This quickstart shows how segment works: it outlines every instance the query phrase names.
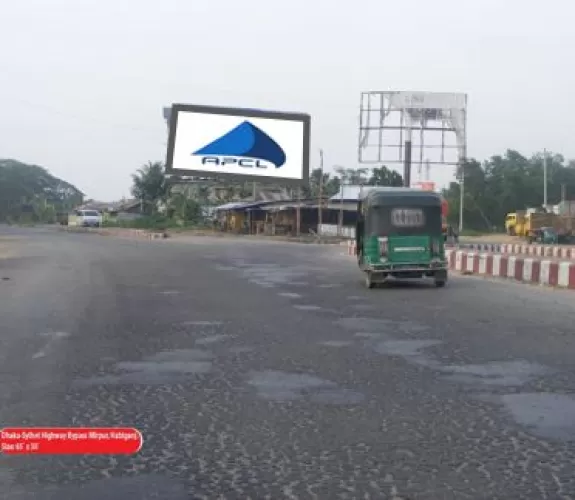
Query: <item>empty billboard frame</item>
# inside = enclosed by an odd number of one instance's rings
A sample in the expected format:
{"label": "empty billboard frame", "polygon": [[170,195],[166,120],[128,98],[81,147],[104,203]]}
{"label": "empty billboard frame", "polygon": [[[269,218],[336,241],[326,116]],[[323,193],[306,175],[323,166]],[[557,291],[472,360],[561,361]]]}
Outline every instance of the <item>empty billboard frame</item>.
{"label": "empty billboard frame", "polygon": [[169,116],[169,135],[165,174],[177,176],[226,177],[255,182],[271,182],[292,185],[307,185],[309,176],[310,126],[311,120],[309,114],[199,105],[173,104]]}

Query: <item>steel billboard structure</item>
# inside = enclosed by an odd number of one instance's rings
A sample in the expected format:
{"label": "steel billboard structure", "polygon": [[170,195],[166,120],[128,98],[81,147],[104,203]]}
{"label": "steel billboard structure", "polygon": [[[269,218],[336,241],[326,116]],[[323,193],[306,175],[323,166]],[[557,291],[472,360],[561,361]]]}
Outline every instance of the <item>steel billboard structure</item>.
{"label": "steel billboard structure", "polygon": [[198,105],[176,104],[163,108],[163,115],[168,124],[168,145],[165,171],[168,176],[222,179],[229,178],[260,183],[270,182],[296,186],[307,184],[309,175],[310,116],[302,113],[291,113],[240,108],[228,108]]}
{"label": "steel billboard structure", "polygon": [[467,95],[462,93],[425,92],[410,91],[369,91],[361,93],[359,125],[358,160],[360,164],[403,164],[404,185],[411,186],[411,168],[414,161],[419,165],[419,172],[426,166],[440,165],[457,167],[457,173],[461,188],[460,231],[463,227],[463,199],[464,177],[463,167],[467,154]]}

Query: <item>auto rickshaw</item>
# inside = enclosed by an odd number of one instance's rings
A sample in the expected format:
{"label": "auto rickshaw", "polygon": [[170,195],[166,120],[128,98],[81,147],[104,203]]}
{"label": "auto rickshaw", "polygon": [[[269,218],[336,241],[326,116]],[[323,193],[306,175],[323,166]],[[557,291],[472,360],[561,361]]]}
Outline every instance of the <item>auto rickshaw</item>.
{"label": "auto rickshaw", "polygon": [[360,195],[358,203],[358,215],[356,227],[356,242],[358,265],[365,274],[365,283],[368,288],[373,288],[376,284],[384,282],[388,277],[402,279],[432,277],[436,287],[444,287],[448,278],[448,268],[445,256],[442,224],[441,197],[438,193],[409,188],[380,187],[371,189]]}

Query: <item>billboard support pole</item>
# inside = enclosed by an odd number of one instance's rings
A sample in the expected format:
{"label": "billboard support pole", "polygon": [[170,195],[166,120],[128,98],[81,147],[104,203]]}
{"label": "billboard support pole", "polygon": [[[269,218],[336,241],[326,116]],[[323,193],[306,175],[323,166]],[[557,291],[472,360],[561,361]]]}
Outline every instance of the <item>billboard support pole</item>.
{"label": "billboard support pole", "polygon": [[407,135],[405,143],[404,166],[404,187],[410,187],[411,183],[411,176],[412,154],[412,131],[411,126],[407,130]]}

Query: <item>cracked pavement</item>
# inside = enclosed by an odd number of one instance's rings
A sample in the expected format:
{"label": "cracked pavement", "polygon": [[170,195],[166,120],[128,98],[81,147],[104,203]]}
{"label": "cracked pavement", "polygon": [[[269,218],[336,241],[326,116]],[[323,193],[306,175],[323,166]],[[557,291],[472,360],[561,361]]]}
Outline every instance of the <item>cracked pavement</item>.
{"label": "cracked pavement", "polygon": [[575,431],[573,293],[453,275],[446,289],[436,289],[429,283],[391,284],[376,290],[365,289],[354,259],[344,255],[345,248],[242,239],[202,237],[152,241],[133,241],[41,229],[0,229],[18,242],[18,256],[0,260],[0,416],[3,426],[135,426],[145,436],[142,450],[135,456],[0,457],[0,498],[9,500],[182,499],[506,499],[575,499]]}

